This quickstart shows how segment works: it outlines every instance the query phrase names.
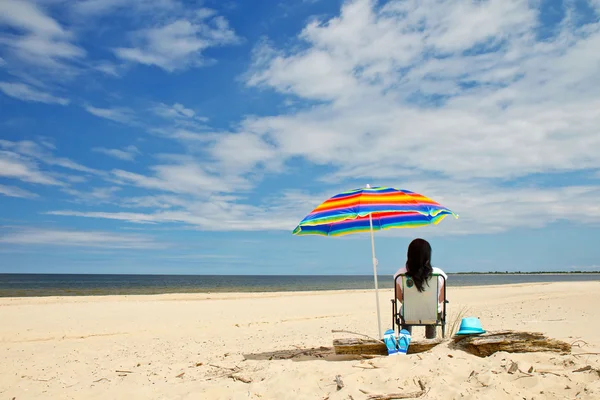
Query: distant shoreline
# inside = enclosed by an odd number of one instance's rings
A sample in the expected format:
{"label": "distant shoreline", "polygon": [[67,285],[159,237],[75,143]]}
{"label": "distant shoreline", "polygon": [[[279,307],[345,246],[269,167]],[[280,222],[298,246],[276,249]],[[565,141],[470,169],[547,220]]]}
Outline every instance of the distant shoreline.
{"label": "distant shoreline", "polygon": [[600,274],[600,271],[542,271],[524,272],[519,271],[515,272],[463,272],[447,273],[450,275],[547,275],[580,274]]}
{"label": "distant shoreline", "polygon": [[[87,273],[50,273],[46,272],[42,273],[32,272],[0,272],[0,276],[7,275],[31,275],[80,276],[138,276],[142,277],[147,276],[184,276],[205,277],[223,276],[244,277],[317,277],[321,276],[328,277],[357,277],[372,276],[372,274],[321,274],[317,275],[307,274],[302,275],[276,274],[263,275],[259,274],[109,274]],[[484,272],[447,272],[448,275],[563,275],[586,274],[600,274],[600,271],[534,271],[530,272],[522,271],[488,271]],[[378,276],[385,276],[390,275],[390,273],[378,273]]]}

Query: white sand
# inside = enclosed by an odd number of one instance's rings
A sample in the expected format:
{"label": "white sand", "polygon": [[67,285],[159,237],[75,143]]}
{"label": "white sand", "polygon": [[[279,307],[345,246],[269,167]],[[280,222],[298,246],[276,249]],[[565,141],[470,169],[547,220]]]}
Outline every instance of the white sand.
{"label": "white sand", "polygon": [[[303,349],[331,345],[334,337],[350,336],[332,333],[331,329],[344,329],[377,336],[373,291],[317,292],[242,294],[195,294],[140,296],[9,298],[0,299],[0,399],[259,399],[366,399],[360,389],[374,393],[409,392],[418,390],[417,380],[422,379],[428,390],[422,399],[528,399],[600,398],[600,376],[594,371],[574,373],[575,369],[589,365],[600,369],[600,358],[596,355],[577,356],[548,353],[520,354],[497,353],[487,358],[481,358],[449,348],[447,342],[428,352],[417,355],[376,358],[372,360],[342,360],[338,357],[297,356],[288,360],[270,359],[271,352],[286,350],[288,355],[298,354]],[[581,339],[573,349],[574,353],[600,352],[600,282],[585,282],[454,288],[449,289],[449,319],[465,306],[469,308],[468,315],[480,317],[486,330],[511,329],[543,332],[551,337],[571,342]],[[381,293],[384,328],[391,325],[389,300],[394,294],[386,289]],[[533,376],[506,373],[507,366],[514,360],[522,370],[535,369]],[[253,382],[233,381],[227,368],[238,368],[237,376]],[[339,374],[346,387],[337,392],[333,379]],[[414,336],[423,336],[423,328],[415,329]]]}

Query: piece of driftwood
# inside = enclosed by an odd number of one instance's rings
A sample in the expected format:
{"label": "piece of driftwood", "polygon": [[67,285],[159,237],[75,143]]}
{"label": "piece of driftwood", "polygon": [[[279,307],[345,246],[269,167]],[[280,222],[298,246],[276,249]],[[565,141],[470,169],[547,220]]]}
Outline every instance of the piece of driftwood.
{"label": "piece of driftwood", "polygon": [[455,347],[480,357],[486,357],[499,351],[503,351],[511,353],[544,352],[571,352],[571,344],[558,340],[549,338],[541,333],[535,332],[526,332],[502,331],[500,332],[491,332],[477,336],[456,336],[454,339],[455,343]]}
{"label": "piece of driftwood", "polygon": [[[373,355],[387,355],[388,353],[387,348],[383,341],[369,339],[353,338],[345,338],[341,339],[334,339],[333,343],[335,354],[350,354]],[[442,339],[426,339],[422,340],[415,340],[410,342],[407,354],[414,354],[426,351],[442,343]]]}

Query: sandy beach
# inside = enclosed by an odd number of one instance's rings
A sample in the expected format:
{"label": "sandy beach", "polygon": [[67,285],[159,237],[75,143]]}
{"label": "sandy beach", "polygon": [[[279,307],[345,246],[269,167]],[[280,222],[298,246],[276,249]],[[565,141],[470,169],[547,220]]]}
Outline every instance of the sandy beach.
{"label": "sandy beach", "polygon": [[[417,392],[419,379],[427,388],[423,399],[573,399],[600,399],[600,357],[594,354],[564,355],[553,353],[512,354],[501,352],[486,358],[480,358],[450,347],[448,340],[425,354],[391,357],[377,357],[369,360],[349,359],[331,354],[332,339],[352,336],[331,331],[346,330],[377,336],[373,291],[347,291],[234,294],[193,294],[138,296],[12,298],[0,298],[0,399],[327,399],[367,399],[367,393]],[[468,316],[479,316],[486,330],[507,329],[542,332],[550,337],[574,343],[573,353],[600,353],[600,282],[564,283],[449,288],[449,320],[466,307]],[[391,325],[389,300],[394,295],[390,289],[381,292],[384,328]],[[533,370],[532,374],[508,374],[507,369],[511,362],[517,362],[521,371]],[[338,391],[334,379],[339,374],[345,386]],[[415,328],[414,338],[424,337],[423,329]],[[593,369],[581,372],[573,372],[588,365]]]}

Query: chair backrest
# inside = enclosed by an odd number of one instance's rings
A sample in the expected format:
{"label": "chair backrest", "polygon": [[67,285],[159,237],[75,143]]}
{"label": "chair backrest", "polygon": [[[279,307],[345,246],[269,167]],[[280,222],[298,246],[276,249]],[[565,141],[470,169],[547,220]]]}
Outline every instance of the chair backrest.
{"label": "chair backrest", "polygon": [[436,324],[438,320],[438,301],[439,279],[437,274],[433,274],[431,278],[425,286],[424,292],[419,292],[411,278],[402,274],[402,312],[404,323],[408,325],[415,324]]}

